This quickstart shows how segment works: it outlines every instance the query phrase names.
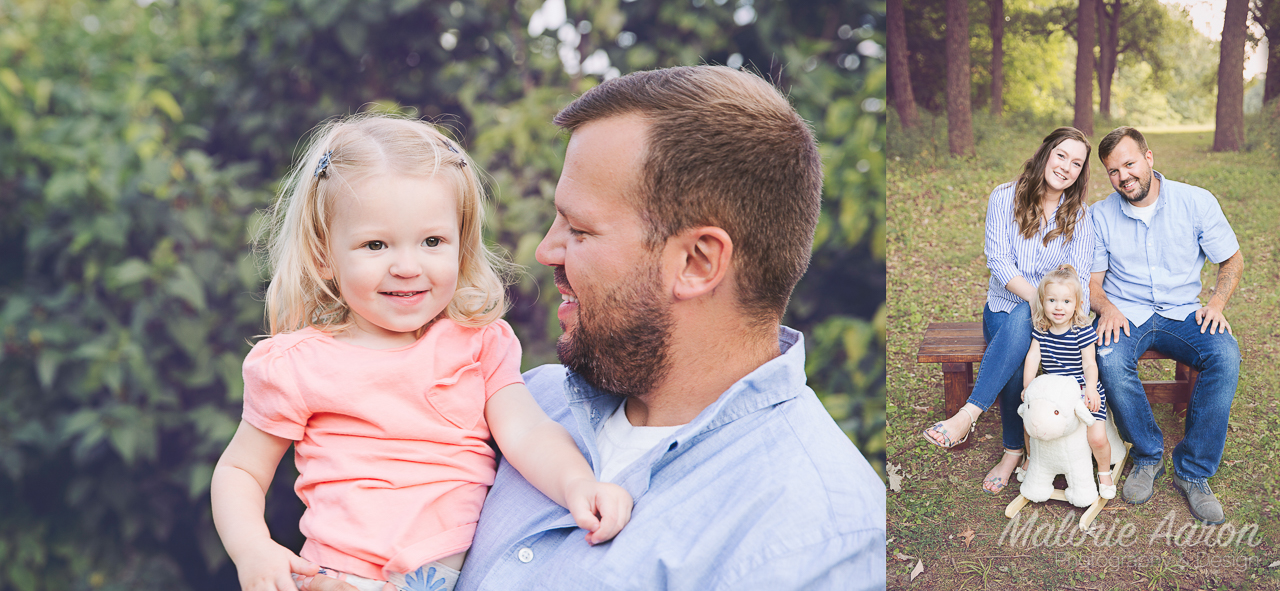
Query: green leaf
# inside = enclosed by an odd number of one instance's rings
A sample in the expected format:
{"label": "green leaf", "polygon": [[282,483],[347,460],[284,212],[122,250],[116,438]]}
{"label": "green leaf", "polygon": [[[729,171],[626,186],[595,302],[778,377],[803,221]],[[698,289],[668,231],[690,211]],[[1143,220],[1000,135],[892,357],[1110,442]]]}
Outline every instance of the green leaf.
{"label": "green leaf", "polygon": [[166,90],[159,88],[153,88],[147,95],[151,102],[168,116],[173,122],[181,122],[183,119],[183,114],[181,109],[174,97]]}
{"label": "green leaf", "polygon": [[12,95],[17,96],[21,95],[23,90],[23,85],[21,80],[13,70],[8,68],[0,68],[0,83],[6,87]]}
{"label": "green leaf", "polygon": [[203,284],[191,269],[186,264],[180,264],[175,267],[173,276],[166,282],[165,287],[168,293],[184,301],[197,311],[203,311],[206,307],[206,302]]}
{"label": "green leaf", "polygon": [[38,354],[36,362],[38,379],[41,386],[47,390],[51,388],[56,377],[56,372],[58,365],[63,361],[63,355],[56,351],[45,349]]}
{"label": "green leaf", "polygon": [[189,498],[193,500],[201,496],[208,491],[211,483],[211,478],[214,468],[213,464],[206,462],[200,462],[192,467],[188,485]]}
{"label": "green leaf", "polygon": [[96,409],[86,408],[77,411],[67,419],[63,426],[62,435],[64,441],[73,437],[85,431],[91,426],[100,423],[100,414]]}
{"label": "green leaf", "polygon": [[141,259],[137,258],[129,258],[109,271],[108,276],[108,285],[115,289],[134,284],[145,279],[150,275],[151,269],[150,265]]}
{"label": "green leaf", "polygon": [[114,428],[110,430],[109,435],[110,440],[113,446],[127,465],[133,465],[137,451],[138,437],[137,431],[128,426]]}
{"label": "green leaf", "polygon": [[71,169],[60,171],[54,174],[45,185],[44,190],[45,197],[51,204],[62,205],[78,196],[84,196],[88,189],[88,181],[82,169]]}

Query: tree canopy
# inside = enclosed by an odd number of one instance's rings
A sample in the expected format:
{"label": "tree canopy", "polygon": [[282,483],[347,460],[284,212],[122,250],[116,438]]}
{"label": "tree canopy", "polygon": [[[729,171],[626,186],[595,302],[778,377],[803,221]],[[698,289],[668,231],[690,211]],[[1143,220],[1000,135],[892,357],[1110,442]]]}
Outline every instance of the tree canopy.
{"label": "tree canopy", "polygon": [[[1110,110],[1102,115],[1134,125],[1169,125],[1213,122],[1219,45],[1195,30],[1184,8],[1151,0],[1097,0],[1103,10],[1096,37],[1102,42],[1110,39],[1111,16],[1119,9],[1118,35],[1114,39],[1114,71],[1109,86]],[[1028,0],[1004,0],[1002,112],[1069,121],[1074,108],[1074,78],[1077,56],[1076,42],[1078,2],[1056,0],[1048,5]],[[904,0],[911,84],[917,103],[928,110],[940,113],[945,105],[944,3],[939,0]],[[988,0],[969,1],[973,108],[987,107],[991,99],[991,56],[993,49]],[[1093,98],[1095,108],[1100,106],[1102,95],[1095,75]],[[1097,48],[1099,69],[1103,69],[1102,50]]]}

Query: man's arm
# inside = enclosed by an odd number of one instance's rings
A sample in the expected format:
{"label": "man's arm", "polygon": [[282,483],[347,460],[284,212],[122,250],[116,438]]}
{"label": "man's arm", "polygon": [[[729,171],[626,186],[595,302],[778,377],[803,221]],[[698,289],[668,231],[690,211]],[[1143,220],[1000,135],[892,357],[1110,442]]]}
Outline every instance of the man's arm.
{"label": "man's arm", "polygon": [[1196,311],[1195,316],[1197,324],[1201,326],[1201,333],[1208,329],[1210,334],[1225,332],[1233,334],[1230,326],[1224,314],[1225,307],[1238,284],[1243,272],[1244,263],[1241,251],[1237,250],[1235,254],[1220,263],[1215,285],[1212,295],[1207,304]]}
{"label": "man's arm", "polygon": [[1106,274],[1106,270],[1090,273],[1090,307],[1098,316],[1098,324],[1097,328],[1098,338],[1097,343],[1101,346],[1105,346],[1118,339],[1121,329],[1127,337],[1131,335],[1128,320],[1119,309],[1109,301],[1103,288],[1103,280]]}

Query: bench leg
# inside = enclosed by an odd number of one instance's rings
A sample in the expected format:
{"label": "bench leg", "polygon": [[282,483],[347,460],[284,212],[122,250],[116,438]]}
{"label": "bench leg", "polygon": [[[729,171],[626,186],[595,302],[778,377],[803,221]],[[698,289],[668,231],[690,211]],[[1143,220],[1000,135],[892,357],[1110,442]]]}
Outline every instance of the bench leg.
{"label": "bench leg", "polygon": [[1174,402],[1173,409],[1174,415],[1178,418],[1185,419],[1189,402],[1197,380],[1199,372],[1186,365],[1178,362],[1175,369],[1175,378],[1177,391],[1178,401]]}
{"label": "bench leg", "polygon": [[[972,363],[943,363],[944,391],[944,409],[945,417],[950,417],[959,412],[966,402],[972,390]],[[951,451],[957,451],[968,447],[972,441],[967,441],[952,448]]]}

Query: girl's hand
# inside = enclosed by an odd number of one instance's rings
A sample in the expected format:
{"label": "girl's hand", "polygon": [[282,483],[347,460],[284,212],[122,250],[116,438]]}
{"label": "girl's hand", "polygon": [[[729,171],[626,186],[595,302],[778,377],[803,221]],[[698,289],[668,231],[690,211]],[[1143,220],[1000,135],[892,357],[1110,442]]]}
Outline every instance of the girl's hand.
{"label": "girl's hand", "polygon": [[294,573],[307,577],[314,577],[319,570],[317,565],[313,564],[273,541],[268,539],[240,555],[236,566],[242,591],[296,591],[298,587],[290,574]]}
{"label": "girl's hand", "polygon": [[627,491],[616,484],[599,482],[593,479],[578,479],[570,482],[566,489],[566,505],[578,526],[591,532],[586,536],[587,543],[593,545],[608,541],[617,535],[629,521],[634,500]]}
{"label": "girl's hand", "polygon": [[1025,402],[1025,398],[1026,388],[1023,388],[1020,394],[1021,398],[1022,401]]}
{"label": "girl's hand", "polygon": [[1086,405],[1091,412],[1097,412],[1100,408],[1100,396],[1097,390],[1096,386],[1087,386],[1085,389],[1085,397]]}

